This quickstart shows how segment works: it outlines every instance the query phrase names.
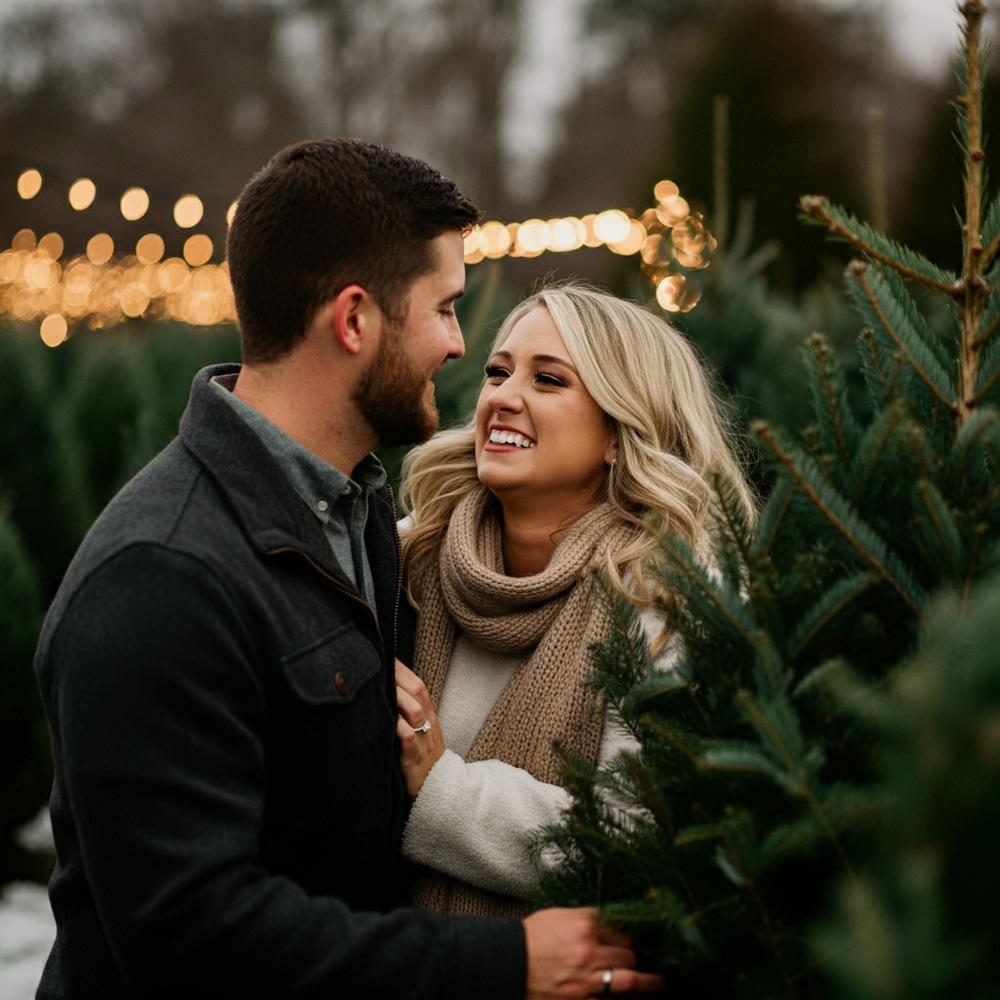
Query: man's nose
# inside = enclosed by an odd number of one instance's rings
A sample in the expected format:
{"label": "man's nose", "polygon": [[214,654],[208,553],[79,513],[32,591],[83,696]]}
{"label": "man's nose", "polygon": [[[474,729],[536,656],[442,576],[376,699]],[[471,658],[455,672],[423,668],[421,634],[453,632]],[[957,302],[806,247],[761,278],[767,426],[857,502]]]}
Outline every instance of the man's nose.
{"label": "man's nose", "polygon": [[464,356],[465,350],[465,344],[460,325],[456,317],[449,339],[449,352],[448,357],[452,359],[459,359]]}

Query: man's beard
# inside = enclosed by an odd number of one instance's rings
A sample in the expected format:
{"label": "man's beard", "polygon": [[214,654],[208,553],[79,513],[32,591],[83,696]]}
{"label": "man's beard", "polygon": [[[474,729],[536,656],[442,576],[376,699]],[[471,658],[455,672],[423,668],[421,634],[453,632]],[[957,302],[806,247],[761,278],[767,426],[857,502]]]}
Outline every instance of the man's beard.
{"label": "man's beard", "polygon": [[415,369],[403,350],[403,326],[387,323],[383,329],[383,335],[377,354],[361,377],[354,391],[353,399],[382,446],[412,444],[425,441],[436,432],[439,422],[439,415],[433,400],[425,400],[426,376]]}

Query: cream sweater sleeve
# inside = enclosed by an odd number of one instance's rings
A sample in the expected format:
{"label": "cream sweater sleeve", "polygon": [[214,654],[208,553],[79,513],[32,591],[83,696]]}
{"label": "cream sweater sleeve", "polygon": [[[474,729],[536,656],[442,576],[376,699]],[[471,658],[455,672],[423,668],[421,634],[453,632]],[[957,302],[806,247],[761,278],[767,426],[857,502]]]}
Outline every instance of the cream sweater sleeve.
{"label": "cream sweater sleeve", "polygon": [[[497,760],[466,763],[460,755],[449,748],[432,768],[413,806],[402,840],[405,857],[482,888],[519,897],[529,894],[539,877],[526,848],[526,836],[540,826],[555,821],[572,800],[563,787],[542,782],[523,770]],[[623,750],[635,750],[638,746],[632,734],[610,719],[605,724],[598,760],[605,765]],[[659,669],[670,670],[676,662],[678,649],[670,644],[656,664]],[[492,706],[495,696],[484,705],[475,706],[482,711],[479,725]],[[478,689],[470,676],[465,700]],[[462,673],[456,673],[455,680],[462,683]],[[449,727],[441,720],[447,737]],[[648,631],[652,624],[644,619]]]}

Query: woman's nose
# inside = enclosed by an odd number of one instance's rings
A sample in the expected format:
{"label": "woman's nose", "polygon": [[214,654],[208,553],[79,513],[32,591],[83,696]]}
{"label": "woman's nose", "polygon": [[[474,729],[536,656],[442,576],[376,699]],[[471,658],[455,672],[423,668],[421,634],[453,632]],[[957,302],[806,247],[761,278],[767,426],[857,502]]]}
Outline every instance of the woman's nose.
{"label": "woman's nose", "polygon": [[507,378],[506,380],[494,387],[488,398],[488,402],[491,408],[498,411],[519,412],[523,407],[523,399],[519,388],[513,378]]}

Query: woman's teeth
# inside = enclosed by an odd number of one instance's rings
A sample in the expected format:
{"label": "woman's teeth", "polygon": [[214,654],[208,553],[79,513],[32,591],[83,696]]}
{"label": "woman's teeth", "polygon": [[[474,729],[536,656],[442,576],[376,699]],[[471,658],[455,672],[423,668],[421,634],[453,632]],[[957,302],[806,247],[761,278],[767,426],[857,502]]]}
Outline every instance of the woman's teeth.
{"label": "woman's teeth", "polygon": [[489,443],[514,445],[523,448],[530,448],[535,446],[535,442],[528,438],[516,432],[494,429],[490,431],[489,439]]}

